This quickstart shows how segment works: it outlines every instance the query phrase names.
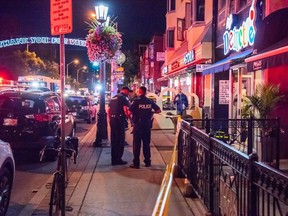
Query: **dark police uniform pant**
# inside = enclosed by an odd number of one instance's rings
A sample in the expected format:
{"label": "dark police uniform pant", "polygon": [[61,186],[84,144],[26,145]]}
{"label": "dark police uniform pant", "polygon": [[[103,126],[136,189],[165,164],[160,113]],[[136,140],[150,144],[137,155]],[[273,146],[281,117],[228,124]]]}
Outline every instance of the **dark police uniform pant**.
{"label": "dark police uniform pant", "polygon": [[111,155],[112,163],[117,163],[121,161],[122,159],[123,154],[124,150],[125,132],[125,121],[124,116],[117,116],[111,115],[110,123],[111,131]]}
{"label": "dark police uniform pant", "polygon": [[134,125],[133,136],[133,154],[134,156],[133,163],[135,166],[139,166],[140,164],[140,155],[141,145],[141,141],[143,141],[143,145],[144,163],[150,166],[151,162],[150,144],[151,136],[151,121],[146,121],[144,122],[139,122]]}

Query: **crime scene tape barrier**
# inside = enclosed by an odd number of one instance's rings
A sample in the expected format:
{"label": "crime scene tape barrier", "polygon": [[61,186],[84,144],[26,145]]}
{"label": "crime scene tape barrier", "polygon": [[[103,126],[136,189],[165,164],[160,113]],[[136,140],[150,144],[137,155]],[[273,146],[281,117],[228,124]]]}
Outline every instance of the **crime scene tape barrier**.
{"label": "crime scene tape barrier", "polygon": [[181,118],[178,118],[177,128],[175,142],[170,162],[169,163],[166,167],[166,170],[161,184],[160,189],[153,212],[152,216],[164,216],[168,215],[169,204],[171,192],[171,189],[173,181],[173,175],[176,161],[177,147],[177,146],[179,131],[181,123]]}

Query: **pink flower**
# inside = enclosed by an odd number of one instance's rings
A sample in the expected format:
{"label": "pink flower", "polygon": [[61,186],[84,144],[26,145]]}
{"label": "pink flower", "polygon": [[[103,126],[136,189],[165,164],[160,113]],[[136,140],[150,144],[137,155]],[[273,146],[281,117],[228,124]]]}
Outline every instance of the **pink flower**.
{"label": "pink flower", "polygon": [[111,26],[107,27],[107,29],[105,29],[105,27],[100,26],[96,26],[96,28],[94,29],[90,29],[86,38],[86,44],[88,57],[91,62],[97,61],[106,60],[110,61],[115,55],[116,51],[120,49],[122,45],[122,35],[118,32]]}

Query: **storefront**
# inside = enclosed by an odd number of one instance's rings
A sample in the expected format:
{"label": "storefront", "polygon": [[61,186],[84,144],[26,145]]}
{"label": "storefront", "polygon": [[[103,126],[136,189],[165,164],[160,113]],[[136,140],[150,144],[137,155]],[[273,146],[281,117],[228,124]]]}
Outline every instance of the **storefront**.
{"label": "storefront", "polygon": [[[282,22],[288,20],[288,8],[284,8],[274,12],[265,18],[259,25],[256,35],[254,49],[254,55],[244,60],[247,64],[247,70],[254,74],[255,79],[255,86],[259,83],[263,82],[272,83],[280,86],[280,92],[287,96],[288,88],[288,78],[287,74],[288,70],[288,22]],[[280,137],[281,147],[279,148],[285,149],[287,144],[288,136],[288,117],[287,112],[288,108],[286,103],[282,103],[277,109],[273,115],[273,116],[281,118],[280,119],[281,130],[286,133],[280,133]],[[288,152],[283,151],[280,156],[281,158],[285,157],[286,159],[288,156]]]}
{"label": "storefront", "polygon": [[241,14],[230,14],[226,20],[226,24],[224,29],[217,29],[218,37],[222,38],[222,45],[219,41],[219,46],[223,47],[224,58],[211,65],[211,66],[204,69],[202,74],[205,76],[204,86],[205,92],[205,112],[212,118],[241,118],[242,99],[246,96],[252,94],[254,90],[254,79],[255,81],[254,73],[248,71],[246,63],[244,59],[252,54],[252,47],[254,43],[256,30],[255,23],[255,9],[253,4],[248,11]]}

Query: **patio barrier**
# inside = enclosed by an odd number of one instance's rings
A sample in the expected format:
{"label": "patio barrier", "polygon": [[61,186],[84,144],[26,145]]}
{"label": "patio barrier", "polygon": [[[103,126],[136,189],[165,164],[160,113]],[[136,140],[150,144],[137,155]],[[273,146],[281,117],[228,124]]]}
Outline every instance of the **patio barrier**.
{"label": "patio barrier", "polygon": [[[255,131],[263,131],[258,133],[263,137],[278,134],[279,140],[279,132],[275,130],[274,126],[279,129],[279,119],[273,121],[252,119],[243,121],[244,120],[223,120],[221,129],[223,138],[220,133],[217,139],[212,136],[216,136],[215,131],[220,130],[215,120],[209,120],[193,120],[192,122],[182,121],[178,138],[178,175],[187,178],[193,187],[193,191],[197,197],[201,199],[212,215],[244,215],[253,216],[288,215],[288,177],[266,163],[258,161],[257,147],[254,141],[258,142],[263,141],[255,135]],[[246,125],[248,133],[246,143],[246,150],[242,150],[233,146],[235,138],[234,136],[242,133],[230,133],[234,130],[228,125],[234,125],[243,126],[242,123]],[[266,122],[274,122],[268,128]],[[223,133],[229,136],[229,138],[223,136]],[[277,137],[272,137],[277,143]],[[268,138],[267,142],[272,141]]]}

